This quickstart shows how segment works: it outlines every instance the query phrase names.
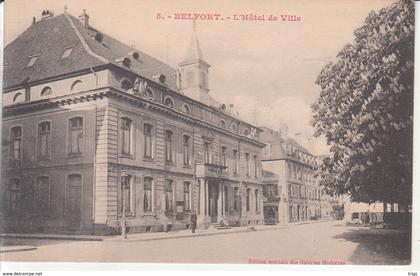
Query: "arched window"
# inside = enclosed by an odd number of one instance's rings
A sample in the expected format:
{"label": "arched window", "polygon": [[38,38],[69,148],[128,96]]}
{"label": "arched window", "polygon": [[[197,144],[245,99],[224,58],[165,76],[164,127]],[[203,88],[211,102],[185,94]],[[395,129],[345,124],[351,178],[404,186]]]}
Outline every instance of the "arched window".
{"label": "arched window", "polygon": [[187,114],[190,114],[190,107],[186,104],[184,104],[183,107],[183,112]]}
{"label": "arched window", "polygon": [[24,97],[22,93],[17,93],[13,98],[13,103],[17,103],[24,102]]}
{"label": "arched window", "polygon": [[231,129],[233,132],[237,132],[237,126],[234,124],[231,125]]}
{"label": "arched window", "polygon": [[46,97],[52,95],[52,89],[49,87],[44,87],[41,92],[40,95],[42,97]]}
{"label": "arched window", "polygon": [[82,81],[78,80],[76,80],[76,82],[75,80],[71,86],[71,91],[76,92],[77,92],[81,91],[82,85]]}
{"label": "arched window", "polygon": [[123,80],[121,83],[121,87],[123,90],[127,90],[132,88],[132,86],[131,82],[127,80]]}
{"label": "arched window", "polygon": [[11,153],[10,158],[11,156],[11,161],[17,165],[18,165],[21,159],[22,153],[22,127],[20,126],[16,126],[11,128],[10,134],[11,146]]}
{"label": "arched window", "polygon": [[166,97],[164,101],[164,105],[169,106],[167,107],[173,108],[174,106],[174,104],[172,98],[168,97]]}
{"label": "arched window", "polygon": [[148,89],[147,87],[145,93],[147,97],[154,98],[154,93],[152,89],[148,87]]}
{"label": "arched window", "polygon": [[68,149],[68,153],[71,154],[79,154],[83,152],[83,118],[81,117],[76,117],[69,119]]}
{"label": "arched window", "polygon": [[243,134],[247,136],[247,134],[248,136],[250,132],[249,129],[244,129]]}
{"label": "arched window", "polygon": [[221,120],[220,122],[220,126],[223,128],[225,128],[226,125],[224,120]]}

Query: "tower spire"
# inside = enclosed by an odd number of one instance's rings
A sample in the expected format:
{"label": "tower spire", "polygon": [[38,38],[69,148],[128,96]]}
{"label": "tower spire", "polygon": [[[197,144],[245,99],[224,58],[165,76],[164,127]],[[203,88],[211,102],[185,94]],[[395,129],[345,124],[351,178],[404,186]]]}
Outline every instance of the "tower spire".
{"label": "tower spire", "polygon": [[204,61],[203,55],[200,48],[199,43],[197,32],[197,25],[196,20],[193,20],[193,28],[192,35],[189,48],[188,49],[183,62],[188,62],[193,61],[200,60]]}

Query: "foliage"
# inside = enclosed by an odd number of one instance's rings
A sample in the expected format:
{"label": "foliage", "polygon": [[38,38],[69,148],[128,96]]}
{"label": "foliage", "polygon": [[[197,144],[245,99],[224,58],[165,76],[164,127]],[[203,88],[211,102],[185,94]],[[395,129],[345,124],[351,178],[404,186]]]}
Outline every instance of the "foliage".
{"label": "foliage", "polygon": [[331,146],[331,155],[325,159],[320,169],[321,183],[329,194],[350,194],[353,201],[372,202],[377,201],[394,202],[411,205],[412,187],[412,142],[413,120],[414,46],[414,1],[402,0],[376,12],[371,12],[366,19],[363,26],[354,31],[355,39],[353,44],[346,44],[338,54],[335,62],[327,64],[319,74],[316,83],[321,89],[320,97],[317,103],[312,105],[313,121],[317,136],[324,135]]}

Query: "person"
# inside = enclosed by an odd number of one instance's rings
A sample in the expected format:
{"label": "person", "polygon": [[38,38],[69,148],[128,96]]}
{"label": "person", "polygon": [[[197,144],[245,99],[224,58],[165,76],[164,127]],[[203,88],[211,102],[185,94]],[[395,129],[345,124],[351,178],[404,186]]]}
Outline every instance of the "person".
{"label": "person", "polygon": [[196,226],[197,220],[197,216],[195,212],[191,215],[191,225],[192,233],[195,233]]}

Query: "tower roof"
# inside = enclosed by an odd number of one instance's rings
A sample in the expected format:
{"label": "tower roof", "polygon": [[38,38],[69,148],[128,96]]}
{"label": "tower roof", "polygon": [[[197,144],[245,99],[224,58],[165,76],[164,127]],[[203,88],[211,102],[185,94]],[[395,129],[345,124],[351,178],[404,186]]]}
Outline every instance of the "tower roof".
{"label": "tower roof", "polygon": [[195,62],[199,60],[204,62],[204,58],[201,49],[200,49],[198,37],[196,27],[196,22],[194,19],[193,24],[193,30],[189,47],[187,51],[184,59],[182,63],[186,63]]}

